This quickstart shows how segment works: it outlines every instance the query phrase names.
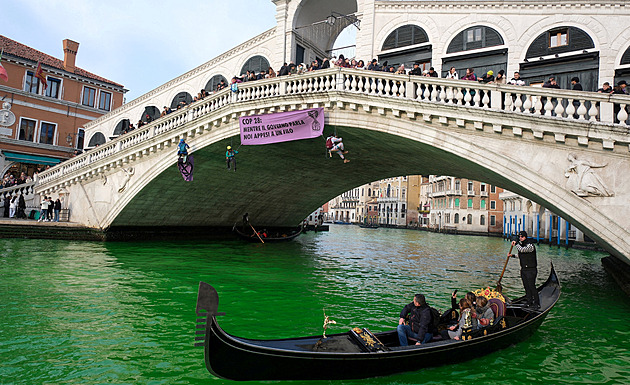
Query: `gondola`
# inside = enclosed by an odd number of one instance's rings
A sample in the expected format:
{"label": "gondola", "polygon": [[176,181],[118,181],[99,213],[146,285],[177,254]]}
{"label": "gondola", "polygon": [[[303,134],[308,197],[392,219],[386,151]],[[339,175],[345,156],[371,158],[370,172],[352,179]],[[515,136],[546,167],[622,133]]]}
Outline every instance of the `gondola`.
{"label": "gondola", "polygon": [[370,224],[359,224],[359,227],[364,228],[376,229],[379,228],[379,225],[372,223],[368,223]]}
{"label": "gondola", "polygon": [[246,339],[228,334],[219,327],[216,317],[226,313],[218,313],[218,295],[215,289],[207,283],[200,282],[197,306],[197,315],[204,318],[198,319],[197,331],[196,346],[203,346],[205,350],[205,363],[209,372],[218,377],[233,380],[273,381],[278,380],[322,380],[355,379],[380,376],[466,361],[510,346],[528,338],[536,331],[560,297],[560,284],[552,264],[550,274],[546,282],[538,288],[541,306],[537,311],[524,306],[524,297],[514,300],[506,307],[504,316],[497,318],[494,323],[485,330],[478,330],[460,340],[442,340],[419,345],[399,346],[396,330],[372,334],[368,329],[353,328],[350,332],[329,335],[324,339],[320,336],[267,340]]}
{"label": "gondola", "polygon": [[[270,237],[262,237],[262,239],[265,243],[282,242],[289,241],[295,238],[302,233],[303,229],[301,225],[298,229],[288,234],[285,233],[284,236]],[[252,232],[248,234],[243,232],[239,229],[237,223],[233,227],[233,232],[235,232],[239,238],[249,242],[261,243],[261,239]]]}

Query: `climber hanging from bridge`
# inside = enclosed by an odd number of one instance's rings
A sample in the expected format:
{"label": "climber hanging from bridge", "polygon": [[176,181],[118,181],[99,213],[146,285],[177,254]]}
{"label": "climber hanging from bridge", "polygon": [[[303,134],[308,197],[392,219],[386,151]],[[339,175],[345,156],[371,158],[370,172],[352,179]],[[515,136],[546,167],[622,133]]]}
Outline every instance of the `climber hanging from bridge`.
{"label": "climber hanging from bridge", "polygon": [[183,138],[179,140],[177,156],[178,154],[178,163],[187,163],[188,153],[188,148],[190,148],[190,146],[186,143],[184,139]]}
{"label": "climber hanging from bridge", "polygon": [[226,157],[227,169],[230,170],[231,168],[231,163],[233,166],[233,170],[236,171],[236,160],[235,155],[238,154],[238,151],[233,149],[232,148],[231,146],[227,146]]}
{"label": "climber hanging from bridge", "polygon": [[330,157],[332,157],[332,153],[335,152],[340,156],[344,163],[350,162],[350,160],[346,159],[344,155],[348,153],[348,151],[344,149],[344,145],[341,137],[337,137],[335,133],[326,138],[326,147],[329,153]]}

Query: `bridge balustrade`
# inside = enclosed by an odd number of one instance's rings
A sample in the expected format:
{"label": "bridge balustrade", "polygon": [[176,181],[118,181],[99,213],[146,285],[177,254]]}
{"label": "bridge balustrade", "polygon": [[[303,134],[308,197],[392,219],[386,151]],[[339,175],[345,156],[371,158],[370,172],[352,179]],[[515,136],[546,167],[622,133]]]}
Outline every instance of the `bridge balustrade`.
{"label": "bridge balustrade", "polygon": [[623,128],[625,134],[629,125],[627,108],[630,104],[630,97],[622,95],[612,95],[589,92],[494,84],[483,84],[478,82],[407,75],[400,75],[382,72],[342,68],[333,68],[310,72],[300,75],[283,76],[238,84],[238,91],[224,89],[186,107],[156,120],[58,165],[40,174],[38,183],[45,184],[106,159],[114,158],[121,150],[138,147],[149,138],[172,133],[194,120],[212,114],[228,105],[284,96],[336,92],[360,93],[381,98],[412,100],[421,103],[431,103],[460,106],[475,109],[501,111],[506,113],[544,117],[605,126],[617,126]]}

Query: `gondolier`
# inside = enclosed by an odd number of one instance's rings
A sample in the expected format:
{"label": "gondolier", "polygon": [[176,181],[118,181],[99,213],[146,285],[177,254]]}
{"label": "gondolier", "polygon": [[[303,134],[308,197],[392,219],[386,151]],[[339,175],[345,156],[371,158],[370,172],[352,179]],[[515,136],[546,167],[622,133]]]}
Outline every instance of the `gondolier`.
{"label": "gondolier", "polygon": [[[512,245],[516,247],[518,251],[518,256],[521,268],[521,276],[526,294],[526,307],[537,309],[540,308],[540,301],[536,287],[537,267],[537,260],[536,249],[532,240],[527,238],[527,234],[524,230],[519,233],[519,241],[512,241]],[[511,257],[517,257],[513,254],[507,254]]]}

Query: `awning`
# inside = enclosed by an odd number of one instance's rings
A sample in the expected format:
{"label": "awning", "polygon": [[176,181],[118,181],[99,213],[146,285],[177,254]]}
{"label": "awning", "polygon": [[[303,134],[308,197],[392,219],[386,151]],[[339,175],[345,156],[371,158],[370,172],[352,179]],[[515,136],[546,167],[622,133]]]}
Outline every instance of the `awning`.
{"label": "awning", "polygon": [[63,160],[55,158],[42,156],[38,155],[17,153],[5,151],[2,151],[7,161],[11,161],[23,163],[39,164],[44,165],[49,165],[53,166],[61,162]]}

